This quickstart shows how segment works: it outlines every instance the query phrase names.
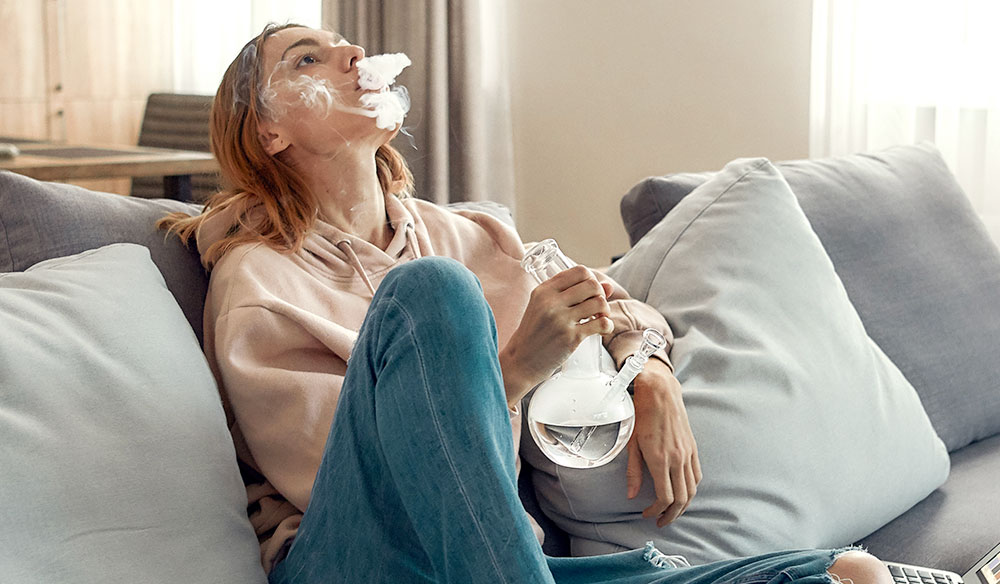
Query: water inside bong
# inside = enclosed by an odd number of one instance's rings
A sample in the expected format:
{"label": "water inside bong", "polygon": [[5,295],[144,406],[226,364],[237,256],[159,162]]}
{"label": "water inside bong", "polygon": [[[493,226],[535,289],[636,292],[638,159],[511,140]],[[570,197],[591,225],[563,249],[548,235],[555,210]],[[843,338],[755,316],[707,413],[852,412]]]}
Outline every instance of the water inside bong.
{"label": "water inside bong", "polygon": [[625,447],[634,427],[634,405],[626,392],[617,390],[608,395],[616,376],[611,374],[614,370],[614,362],[601,345],[600,337],[595,335],[586,339],[559,372],[539,386],[526,401],[525,414],[530,433],[544,455],[557,464],[573,468],[589,468],[603,465],[611,460]]}
{"label": "water inside bong", "polygon": [[536,443],[545,456],[557,464],[572,468],[589,468],[599,466],[614,458],[624,448],[634,428],[634,413],[624,419],[597,425],[567,425],[547,424],[536,419],[529,421],[529,430]]}

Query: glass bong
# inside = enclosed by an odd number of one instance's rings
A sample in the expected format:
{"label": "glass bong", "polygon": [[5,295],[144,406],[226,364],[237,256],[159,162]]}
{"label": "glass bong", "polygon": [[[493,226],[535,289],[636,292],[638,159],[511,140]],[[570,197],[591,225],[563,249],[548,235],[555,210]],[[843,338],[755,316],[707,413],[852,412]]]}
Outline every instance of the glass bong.
{"label": "glass bong", "polygon": [[[628,386],[643,368],[650,355],[666,345],[666,339],[655,329],[645,329],[643,343],[638,352],[627,359],[619,372],[615,370],[614,361],[603,346],[601,336],[596,334],[585,338],[558,371],[535,388],[526,403],[525,414],[530,434],[543,453],[556,464],[573,468],[594,468],[610,462],[625,447],[634,429],[635,413],[633,402],[627,390]],[[563,254],[554,240],[548,239],[533,246],[524,256],[521,266],[541,284],[559,272],[577,265]]]}

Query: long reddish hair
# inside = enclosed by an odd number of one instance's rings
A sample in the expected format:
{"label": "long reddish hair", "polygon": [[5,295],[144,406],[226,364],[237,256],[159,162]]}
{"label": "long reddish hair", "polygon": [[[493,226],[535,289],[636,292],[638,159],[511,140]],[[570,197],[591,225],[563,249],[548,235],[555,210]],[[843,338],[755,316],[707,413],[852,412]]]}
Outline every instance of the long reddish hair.
{"label": "long reddish hair", "polygon": [[[318,202],[303,178],[294,168],[265,151],[259,139],[260,122],[267,114],[260,98],[263,81],[261,58],[264,43],[269,36],[287,28],[303,26],[296,24],[277,25],[269,24],[259,35],[247,43],[227,69],[214,98],[210,115],[211,148],[220,166],[224,189],[209,198],[201,214],[194,216],[174,212],[158,220],[156,226],[175,234],[187,244],[205,221],[225,210],[235,218],[226,235],[202,253],[202,262],[209,270],[227,250],[244,243],[261,242],[280,251],[297,251],[317,218]],[[413,178],[401,154],[387,143],[378,148],[375,156],[378,179],[383,192],[403,197],[413,192]]]}

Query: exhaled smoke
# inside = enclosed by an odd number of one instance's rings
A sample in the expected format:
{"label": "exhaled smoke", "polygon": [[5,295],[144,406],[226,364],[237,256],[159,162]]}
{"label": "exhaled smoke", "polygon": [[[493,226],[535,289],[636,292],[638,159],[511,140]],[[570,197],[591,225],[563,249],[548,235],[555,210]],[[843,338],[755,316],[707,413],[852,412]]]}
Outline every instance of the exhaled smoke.
{"label": "exhaled smoke", "polygon": [[357,66],[359,73],[359,84],[362,89],[379,91],[376,93],[367,93],[360,98],[362,106],[373,113],[376,120],[376,127],[383,129],[392,129],[401,124],[410,106],[408,92],[401,86],[389,89],[403,69],[411,64],[411,60],[402,52],[393,54],[375,55],[358,61]]}
{"label": "exhaled smoke", "polygon": [[370,116],[375,118],[377,127],[381,129],[393,129],[401,124],[406,114],[409,110],[410,104],[408,93],[405,87],[400,86],[378,93],[368,93],[363,95],[360,100],[364,108],[372,112]]}
{"label": "exhaled smoke", "polygon": [[359,72],[359,84],[363,90],[380,90],[392,84],[403,69],[411,64],[411,60],[403,53],[376,55],[359,60],[356,65]]}
{"label": "exhaled smoke", "polygon": [[[261,101],[269,117],[276,120],[288,114],[290,104],[279,99],[280,94],[296,96],[298,102],[317,113],[322,118],[327,117],[332,109],[358,114],[375,119],[377,128],[391,130],[400,125],[409,109],[410,101],[405,87],[400,86],[389,88],[403,69],[412,63],[404,53],[369,56],[356,63],[359,74],[358,85],[366,92],[359,99],[360,107],[349,104],[336,86],[328,80],[307,75],[301,75],[295,78],[269,82],[261,91]],[[281,62],[278,67],[288,67],[287,63]]]}

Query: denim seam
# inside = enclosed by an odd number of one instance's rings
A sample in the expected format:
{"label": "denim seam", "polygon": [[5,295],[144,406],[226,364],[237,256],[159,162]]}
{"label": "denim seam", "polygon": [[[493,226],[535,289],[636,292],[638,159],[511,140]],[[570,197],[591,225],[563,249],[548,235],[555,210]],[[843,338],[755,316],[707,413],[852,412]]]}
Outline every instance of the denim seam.
{"label": "denim seam", "polygon": [[499,563],[491,547],[482,525],[476,516],[474,507],[463,483],[460,479],[460,475],[449,450],[438,418],[431,393],[427,390],[429,377],[420,345],[412,335],[416,328],[412,317],[404,305],[392,297],[386,299],[396,306],[410,325],[408,334],[413,340],[414,351],[420,370],[422,386],[430,406],[430,415],[432,420],[445,456],[473,522],[483,542],[486,550],[494,567],[495,573],[505,582],[507,581],[500,569]]}
{"label": "denim seam", "polygon": [[769,570],[762,572],[758,572],[732,580],[728,584],[762,584],[774,580],[777,576],[782,575],[788,576],[792,579],[785,571]]}

